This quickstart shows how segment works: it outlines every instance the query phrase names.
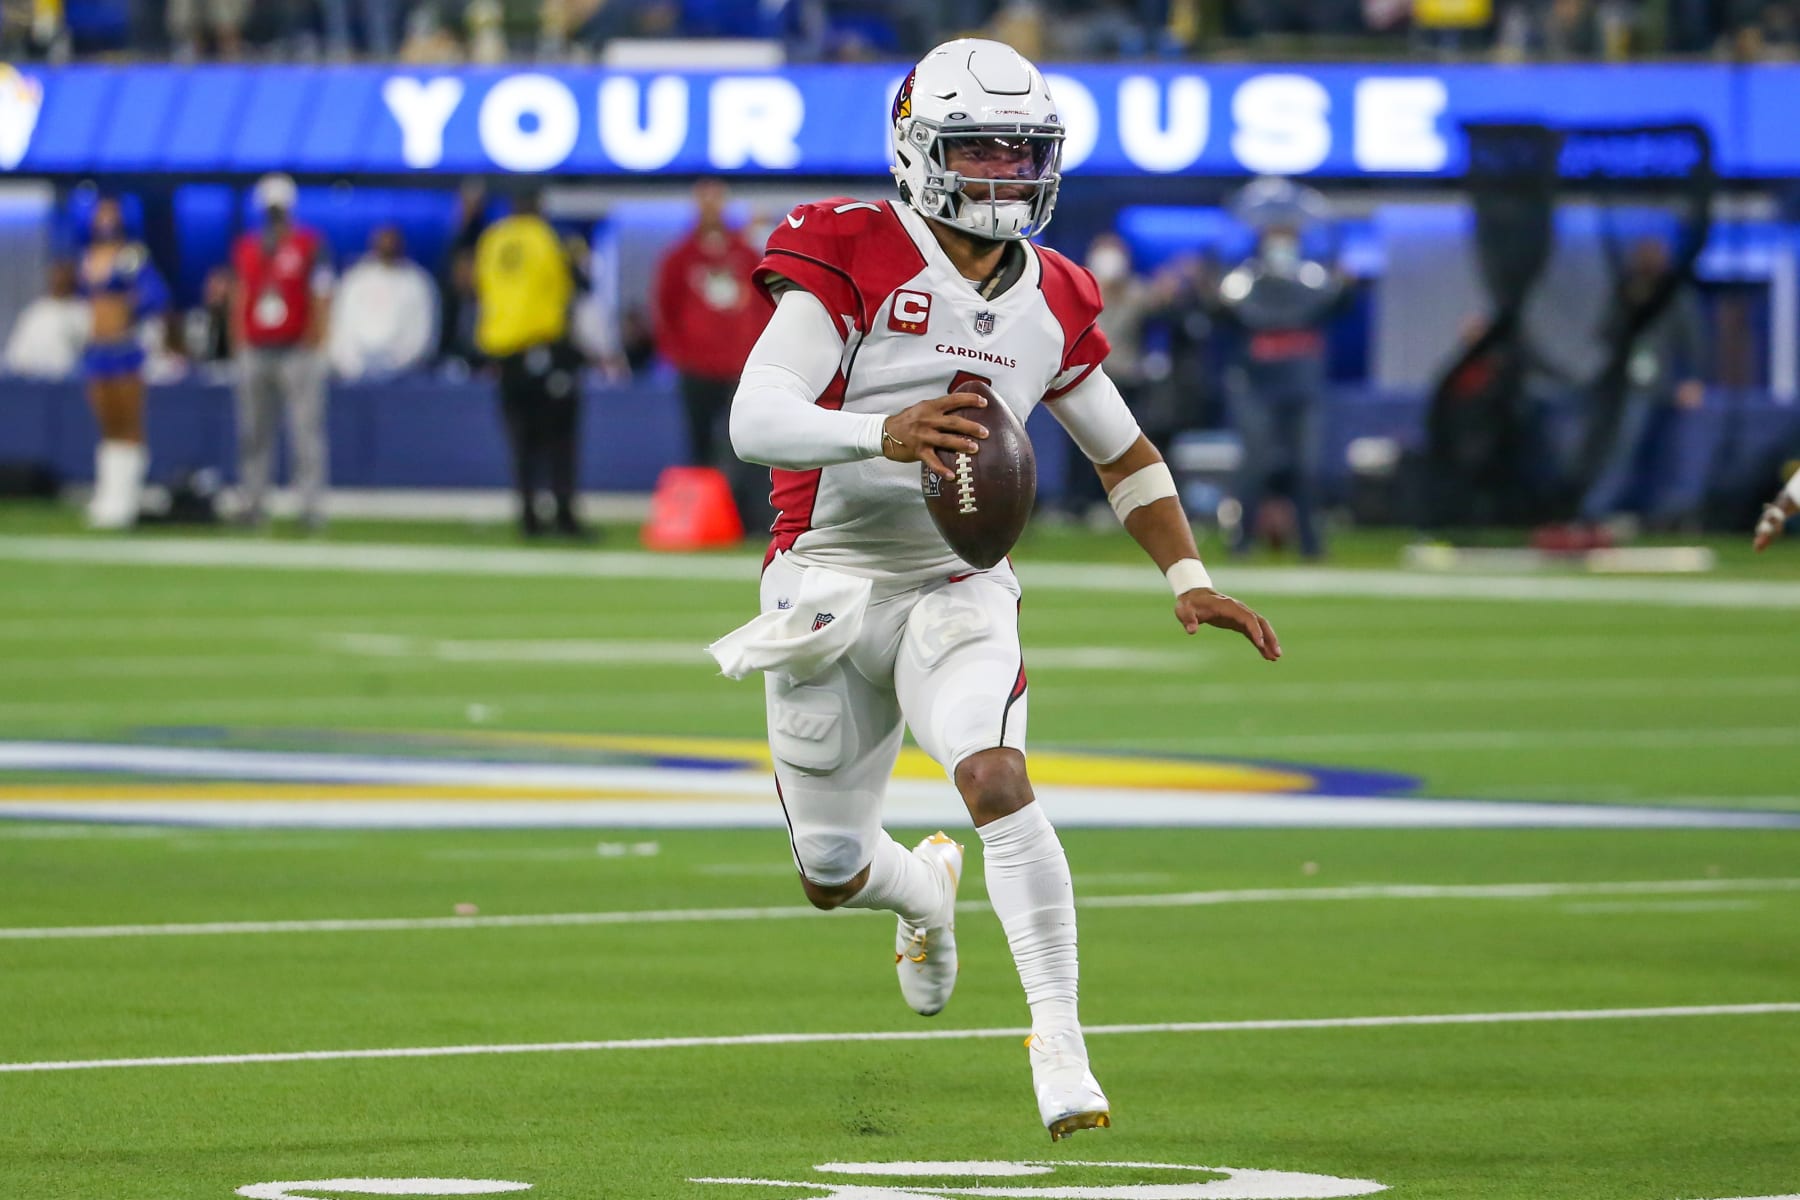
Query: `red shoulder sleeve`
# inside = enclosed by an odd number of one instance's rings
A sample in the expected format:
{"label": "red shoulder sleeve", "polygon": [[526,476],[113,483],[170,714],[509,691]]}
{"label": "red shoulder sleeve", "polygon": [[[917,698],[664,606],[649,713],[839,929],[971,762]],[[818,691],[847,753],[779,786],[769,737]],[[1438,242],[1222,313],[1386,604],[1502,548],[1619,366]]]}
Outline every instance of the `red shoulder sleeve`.
{"label": "red shoulder sleeve", "polygon": [[847,338],[853,330],[868,333],[874,314],[893,290],[918,274],[925,264],[910,236],[887,205],[840,197],[795,207],[775,228],[752,277],[759,291],[772,300],[771,283],[778,276],[818,296]]}
{"label": "red shoulder sleeve", "polygon": [[1041,266],[1039,284],[1046,301],[1063,332],[1064,350],[1054,385],[1044,399],[1053,400],[1075,387],[1103,362],[1110,351],[1110,343],[1097,321],[1104,306],[1098,285],[1091,273],[1053,250],[1038,246],[1037,251]]}

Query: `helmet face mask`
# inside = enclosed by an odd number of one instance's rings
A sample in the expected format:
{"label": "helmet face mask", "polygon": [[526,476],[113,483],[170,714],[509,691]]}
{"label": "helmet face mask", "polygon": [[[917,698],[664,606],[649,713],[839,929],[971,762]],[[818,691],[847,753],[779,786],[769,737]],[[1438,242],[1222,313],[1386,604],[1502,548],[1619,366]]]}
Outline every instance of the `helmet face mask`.
{"label": "helmet face mask", "polygon": [[893,106],[894,172],[903,201],[927,218],[989,240],[1020,240],[1036,236],[1048,225],[1058,192],[1063,128],[1040,72],[1007,46],[977,39],[964,39],[941,45],[924,59],[903,84]]}

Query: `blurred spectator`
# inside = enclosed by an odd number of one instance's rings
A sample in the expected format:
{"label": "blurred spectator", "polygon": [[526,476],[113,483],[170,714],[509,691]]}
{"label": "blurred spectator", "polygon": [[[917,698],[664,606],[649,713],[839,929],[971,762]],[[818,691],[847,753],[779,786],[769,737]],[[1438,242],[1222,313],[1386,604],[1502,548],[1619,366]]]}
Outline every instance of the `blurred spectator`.
{"label": "blurred spectator", "polygon": [[[1677,412],[1700,408],[1704,402],[1705,342],[1700,307],[1692,285],[1684,280],[1653,320],[1633,340],[1627,361],[1624,400],[1616,414],[1596,413],[1594,419],[1606,447],[1600,470],[1582,501],[1580,517],[1590,525],[1604,522],[1636,507],[1653,523],[1666,524],[1684,515],[1662,507],[1667,493],[1650,474],[1660,444],[1671,434]],[[1610,341],[1623,335],[1625,322],[1664,282],[1671,268],[1668,248],[1659,238],[1646,238],[1632,245],[1606,332]]]}
{"label": "blurred spectator", "polygon": [[343,275],[333,303],[328,346],[329,363],[340,378],[351,379],[398,374],[418,366],[431,355],[438,333],[438,302],[435,284],[424,270],[405,256],[402,234],[396,226],[383,225],[372,232],[368,254]]}
{"label": "blurred spectator", "polygon": [[321,0],[326,30],[327,45],[334,57],[343,60],[352,59],[359,44],[371,58],[388,61],[394,57],[396,34],[396,0],[354,0],[357,31],[361,33],[360,43],[352,34],[352,0]]}
{"label": "blurred spectator", "polygon": [[302,522],[311,530],[323,529],[328,470],[326,361],[321,349],[326,339],[333,277],[321,236],[292,219],[298,191],[290,176],[276,174],[263,177],[254,188],[253,203],[263,220],[261,229],[245,232],[233,247],[234,285],[230,342],[236,350],[239,371],[237,405],[239,452],[240,519],[255,526],[266,522],[266,497],[272,475],[277,421],[286,413],[294,483],[301,495]]}
{"label": "blurred spectator", "polygon": [[640,305],[631,305],[625,309],[620,322],[621,329],[620,348],[633,375],[646,370],[654,364],[656,356],[656,345],[652,323],[644,307]]}
{"label": "blurred spectator", "polygon": [[570,337],[585,359],[599,369],[608,382],[619,382],[630,378],[631,369],[624,353],[620,306],[618,237],[608,218],[602,215],[590,227],[590,240],[571,235],[563,240],[582,290],[570,313]]}
{"label": "blurred spectator", "polygon": [[693,187],[699,217],[693,230],[668,250],[658,265],[652,301],[657,349],[679,372],[681,394],[689,431],[690,463],[714,467],[729,448],[720,431],[745,361],[768,318],[768,308],[750,285],[750,276],[761,254],[723,220],[729,193],[721,181],[706,178]]}
{"label": "blurred spectator", "polygon": [[988,24],[984,35],[1011,46],[1026,58],[1036,61],[1046,57],[1047,25],[1045,12],[1038,0],[1005,0]]}
{"label": "blurred spectator", "polygon": [[1341,34],[1359,32],[1362,27],[1361,0],[1238,0],[1233,7],[1242,32],[1252,36],[1271,34]]}
{"label": "blurred spectator", "polygon": [[44,58],[59,62],[70,56],[72,46],[63,5],[55,0],[0,0],[0,53],[9,58]]}
{"label": "blurred spectator", "polygon": [[1221,279],[1215,301],[1222,316],[1240,328],[1239,352],[1226,377],[1226,400],[1243,449],[1235,491],[1243,511],[1233,550],[1248,551],[1257,535],[1259,511],[1267,494],[1278,487],[1291,499],[1302,556],[1314,559],[1324,552],[1317,513],[1321,458],[1326,346],[1324,330],[1341,293],[1341,283],[1324,264],[1303,256],[1299,227],[1276,222],[1262,228],[1254,254]]}
{"label": "blurred spectator", "polygon": [[[1158,298],[1150,285],[1135,273],[1127,245],[1116,233],[1104,232],[1090,242],[1085,264],[1098,283],[1104,308],[1098,322],[1113,347],[1107,358],[1107,372],[1134,413],[1142,411],[1144,399],[1144,325]],[[1093,512],[1102,517],[1110,515],[1103,486],[1086,455],[1071,440],[1065,501],[1071,515],[1081,517]]]}
{"label": "blurred spectator", "polygon": [[745,362],[772,311],[750,285],[750,274],[760,259],[760,250],[723,221],[728,195],[723,182],[702,179],[693,189],[699,217],[695,228],[667,252],[658,267],[652,303],[657,345],[664,358],[676,368],[689,435],[690,464],[720,468],[726,472],[741,522],[746,531],[769,528],[776,516],[769,500],[768,471],[736,458],[722,429]]}
{"label": "blurred spectator", "polygon": [[[1140,57],[1150,50],[1151,30],[1134,0],[1065,0],[1057,5],[1049,28],[1052,48],[1058,56],[1079,59],[1126,57]],[[1326,0],[1308,0],[1308,6],[1326,7]]]}
{"label": "blurred spectator", "polygon": [[77,295],[75,264],[59,259],[50,265],[47,293],[28,304],[18,317],[6,345],[4,359],[8,373],[54,381],[73,377],[90,329],[90,306]]}
{"label": "blurred spectator", "polygon": [[444,358],[468,364],[480,362],[481,353],[474,339],[478,310],[475,290],[474,263],[475,247],[487,224],[488,197],[485,184],[477,178],[464,181],[459,193],[454,229],[439,275],[440,308],[439,351]]}
{"label": "blurred spectator", "polygon": [[539,193],[527,190],[516,199],[514,213],[481,233],[474,257],[474,281],[480,310],[475,338],[482,353],[498,363],[501,407],[512,451],[522,533],[532,538],[546,531],[537,506],[537,480],[540,463],[547,468],[557,531],[572,538],[590,536],[579,522],[576,511],[580,355],[569,338],[569,316],[578,281],[576,268],[551,225],[539,213]]}
{"label": "blurred spectator", "polygon": [[1724,5],[1728,26],[1729,48],[1733,56],[1745,62],[1792,58],[1800,35],[1800,17],[1792,0],[1734,0]]}
{"label": "blurred spectator", "polygon": [[232,275],[229,266],[219,265],[208,272],[203,283],[201,305],[188,314],[185,324],[183,343],[188,358],[195,363],[214,363],[230,360],[233,349],[230,340]]}
{"label": "blurred spectator", "polygon": [[87,513],[89,525],[107,530],[135,526],[147,464],[144,425],[145,383],[143,373],[146,354],[139,326],[146,317],[167,311],[168,289],[144,245],[129,236],[122,206],[116,198],[101,198],[93,210],[88,241],[79,266],[78,285],[90,302],[90,333],[83,355],[88,395],[101,437],[96,453],[95,487]]}
{"label": "blurred spectator", "polygon": [[597,46],[615,39],[628,38],[666,38],[680,36],[681,7],[672,0],[604,0],[591,6],[585,18],[578,23],[575,40]]}
{"label": "blurred spectator", "polygon": [[439,5],[428,0],[422,0],[410,7],[405,20],[404,36],[398,52],[399,61],[409,64],[437,64],[461,62],[466,55],[463,43],[450,23],[446,21]]}
{"label": "blurred spectator", "polygon": [[1204,426],[1216,415],[1216,328],[1208,305],[1217,285],[1213,264],[1188,254],[1159,268],[1147,286],[1152,305],[1142,335],[1144,340],[1135,414],[1141,429],[1165,458],[1169,458],[1174,437],[1183,430]]}
{"label": "blurred spectator", "polygon": [[242,31],[249,8],[249,0],[166,0],[166,16],[169,38],[177,58],[191,61],[205,56],[204,51],[209,45],[218,58],[230,60],[241,57],[243,46]]}
{"label": "blurred spectator", "polygon": [[467,38],[468,57],[471,62],[492,64],[504,62],[509,54],[505,24],[506,12],[500,0],[469,0],[463,10]]}
{"label": "blurred spectator", "polygon": [[1641,23],[1640,4],[1624,0],[1516,0],[1500,14],[1496,44],[1497,54],[1508,60],[1622,59],[1630,54]]}

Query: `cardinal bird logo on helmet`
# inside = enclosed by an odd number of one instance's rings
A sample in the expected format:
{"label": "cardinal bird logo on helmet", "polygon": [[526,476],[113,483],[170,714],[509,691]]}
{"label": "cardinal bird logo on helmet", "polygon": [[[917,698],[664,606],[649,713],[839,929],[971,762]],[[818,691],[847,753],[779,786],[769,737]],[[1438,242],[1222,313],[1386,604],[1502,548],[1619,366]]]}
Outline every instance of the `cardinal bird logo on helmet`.
{"label": "cardinal bird logo on helmet", "polygon": [[896,96],[892,109],[891,120],[896,123],[902,119],[910,116],[912,109],[912,99],[915,76],[917,72],[915,67],[907,76],[901,85]]}

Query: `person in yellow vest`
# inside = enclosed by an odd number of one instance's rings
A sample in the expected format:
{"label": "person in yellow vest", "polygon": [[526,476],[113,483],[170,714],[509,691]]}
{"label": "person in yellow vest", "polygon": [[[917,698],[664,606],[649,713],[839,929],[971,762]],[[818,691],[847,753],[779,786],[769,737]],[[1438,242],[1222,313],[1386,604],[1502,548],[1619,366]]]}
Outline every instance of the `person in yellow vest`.
{"label": "person in yellow vest", "polygon": [[537,507],[539,466],[545,467],[554,504],[554,531],[575,538],[592,537],[575,514],[577,441],[582,357],[568,335],[570,306],[583,278],[579,267],[551,225],[540,214],[540,195],[533,189],[517,196],[513,214],[490,226],[479,238],[475,254],[475,288],[478,311],[474,338],[480,351],[497,364],[501,407],[512,453],[522,532],[529,538],[543,534],[547,528]]}

